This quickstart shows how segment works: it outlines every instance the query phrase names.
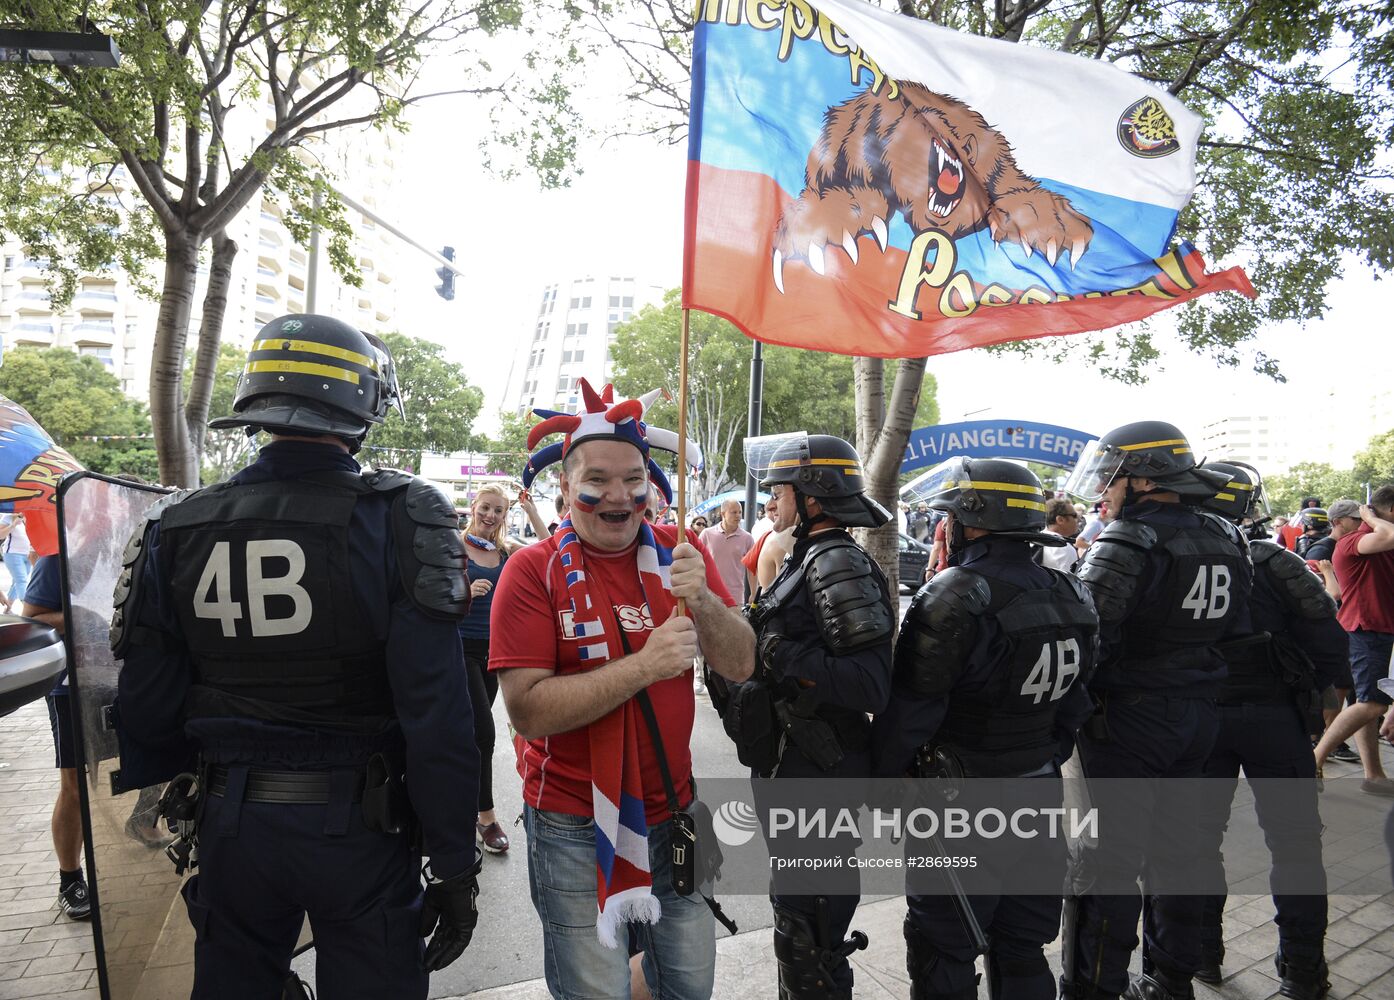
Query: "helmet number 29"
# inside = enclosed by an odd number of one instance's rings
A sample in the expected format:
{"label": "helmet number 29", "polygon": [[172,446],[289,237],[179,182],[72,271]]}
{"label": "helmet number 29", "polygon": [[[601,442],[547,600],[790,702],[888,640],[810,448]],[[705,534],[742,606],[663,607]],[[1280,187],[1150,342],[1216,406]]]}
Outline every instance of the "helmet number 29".
{"label": "helmet number 29", "polygon": [[1191,611],[1193,620],[1222,618],[1226,613],[1230,603],[1229,587],[1231,579],[1230,569],[1222,564],[1216,565],[1201,565],[1188,593],[1182,602],[1182,608]]}
{"label": "helmet number 29", "polygon": [[1020,691],[1022,697],[1033,696],[1033,704],[1040,704],[1043,696],[1052,702],[1062,697],[1078,675],[1080,664],[1080,651],[1077,638],[1043,643],[1040,653]]}
{"label": "helmet number 29", "polygon": [[[286,539],[246,540],[244,551],[246,571],[247,605],[253,637],[263,637],[298,634],[308,628],[313,612],[313,605],[308,591],[298,584],[306,569],[305,553],[297,543]],[[224,638],[236,637],[236,622],[244,618],[243,603],[233,592],[231,542],[221,541],[215,543],[202,572],[192,601],[196,617],[219,620]],[[269,618],[267,612],[267,597],[288,597],[294,609],[288,617]],[[267,560],[285,560],[286,572],[282,575],[267,575]]]}

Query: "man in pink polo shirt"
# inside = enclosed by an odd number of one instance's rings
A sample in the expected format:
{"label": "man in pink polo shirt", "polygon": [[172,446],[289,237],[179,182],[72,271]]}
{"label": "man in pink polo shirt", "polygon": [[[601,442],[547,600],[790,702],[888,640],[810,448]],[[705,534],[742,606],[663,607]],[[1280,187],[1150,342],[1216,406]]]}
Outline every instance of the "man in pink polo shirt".
{"label": "man in pink polo shirt", "polygon": [[705,529],[699,537],[700,544],[709,553],[719,572],[728,593],[739,602],[744,592],[744,568],[741,562],[754,544],[753,536],[741,527],[742,506],[738,500],[725,500],[720,507],[721,519],[717,524]]}

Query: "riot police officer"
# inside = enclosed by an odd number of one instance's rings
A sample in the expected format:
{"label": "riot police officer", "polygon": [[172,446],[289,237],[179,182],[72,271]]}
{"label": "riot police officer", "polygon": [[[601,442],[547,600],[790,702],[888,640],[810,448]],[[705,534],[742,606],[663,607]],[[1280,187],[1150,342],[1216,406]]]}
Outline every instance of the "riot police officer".
{"label": "riot police officer", "polygon": [[[112,626],[113,648],[124,660],[118,695],[123,778],[144,785],[192,772],[202,793],[196,806],[186,802],[181,815],[197,814],[197,873],[183,889],[196,937],[194,998],[280,998],[305,915],[316,937],[318,989],[329,997],[426,997],[429,972],[456,960],[473,935],[479,866],[473,823],[479,763],[456,624],[469,605],[463,557],[452,503],[429,482],[387,469],[363,474],[352,456],[392,404],[401,407],[392,360],[383,342],[327,316],[287,315],[264,326],[251,348],[230,416],[209,424],[270,434],[257,459],[226,482],[162,500],[129,547]],[[408,795],[430,856],[423,904],[419,845],[413,840]],[[181,814],[173,795],[166,813]],[[170,791],[193,786],[181,777]]]}
{"label": "riot police officer", "polygon": [[[761,485],[777,497],[776,531],[793,527],[794,545],[778,576],[755,597],[750,620],[757,633],[757,680],[735,687],[724,719],[756,778],[868,778],[871,773],[868,714],[881,711],[889,694],[895,617],[887,580],[846,529],[853,526],[878,527],[890,521],[886,510],[864,494],[862,465],[855,448],[837,437],[799,434],[754,466],[766,469]],[[851,997],[852,971],[846,956],[866,942],[863,934],[844,940],[860,897],[855,869],[833,891],[812,895],[782,893],[777,880],[772,897],[775,917],[774,944],[782,1000]]]}
{"label": "riot police officer", "polygon": [[[1029,777],[1052,783],[1055,806],[1062,800],[1058,765],[1072,753],[1074,733],[1093,710],[1083,682],[1093,668],[1098,621],[1089,592],[1072,575],[1037,564],[1034,546],[1063,546],[1068,540],[1046,531],[1046,503],[1039,479],[1027,469],[1008,461],[954,458],[922,480],[918,490],[936,511],[946,512],[950,567],[919,589],[902,624],[896,651],[891,703],[875,720],[873,746],[878,775]],[[986,959],[989,994],[995,1000],[1051,1000],[1056,986],[1042,949],[1060,931],[1061,899],[1059,895],[909,895],[905,931],[912,1000],[974,1000],[976,944],[969,935],[965,905],[990,942]],[[992,860],[997,884],[1011,886],[1014,870],[1043,865],[1039,844],[1021,840]],[[1063,882],[1066,849],[1060,841],[1050,852]]]}
{"label": "riot police officer", "polygon": [[[1115,518],[1089,549],[1078,575],[1092,593],[1100,619],[1101,658],[1090,688],[1098,707],[1079,735],[1080,760],[1092,790],[1107,787],[1098,843],[1073,870],[1073,892],[1066,902],[1066,936],[1062,995],[1090,1000],[1120,996],[1164,1000],[1192,997],[1191,978],[1200,966],[1199,897],[1179,895],[1178,880],[1194,857],[1197,832],[1191,807],[1177,781],[1151,780],[1199,777],[1214,743],[1218,722],[1215,700],[1227,670],[1218,643],[1250,633],[1246,604],[1253,576],[1243,535],[1229,522],[1194,505],[1211,499],[1229,478],[1200,468],[1183,433],[1167,422],[1141,421],[1117,428],[1085,449],[1065,490],[1089,501],[1106,500]],[[1149,886],[1142,975],[1130,984],[1127,971],[1142,902],[1132,885],[1146,867]]]}
{"label": "riot police officer", "polygon": [[1334,552],[1335,540],[1331,538],[1331,524],[1326,510],[1319,507],[1309,507],[1301,511],[1297,518],[1302,534],[1295,539],[1293,552],[1305,560],[1330,560]]}
{"label": "riot police officer", "polygon": [[[1254,634],[1222,647],[1229,670],[1219,698],[1220,733],[1203,770],[1206,777],[1227,780],[1229,792],[1219,810],[1207,810],[1202,817],[1202,861],[1213,881],[1222,882],[1224,875],[1220,849],[1240,768],[1248,779],[1306,779],[1302,781],[1258,781],[1252,785],[1255,809],[1273,860],[1270,878],[1280,942],[1276,962],[1283,996],[1299,1000],[1318,1000],[1329,989],[1323,951],[1327,914],[1315,767],[1307,734],[1313,717],[1320,724],[1320,695],[1347,663],[1347,637],[1336,618],[1336,605],[1300,556],[1265,538],[1249,542],[1255,578],[1248,605]],[[1230,481],[1204,506],[1239,525],[1248,519],[1261,521],[1267,508],[1258,471],[1240,463],[1206,462],[1203,468],[1224,474]],[[1209,983],[1219,983],[1224,952],[1222,926],[1225,895],[1205,897],[1202,927],[1202,965],[1195,977]]]}

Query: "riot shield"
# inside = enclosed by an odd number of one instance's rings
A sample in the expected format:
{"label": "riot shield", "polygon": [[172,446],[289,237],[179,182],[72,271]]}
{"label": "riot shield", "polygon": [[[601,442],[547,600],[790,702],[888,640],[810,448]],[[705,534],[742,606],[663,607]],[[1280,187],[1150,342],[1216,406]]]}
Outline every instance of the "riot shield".
{"label": "riot shield", "polygon": [[162,786],[114,793],[114,777],[121,767],[111,715],[121,663],[109,651],[109,626],[113,611],[113,590],[123,567],[123,553],[132,534],[144,524],[147,509],[168,490],[81,471],[63,478],[57,494],[70,690],[82,763],[82,803],[96,961],[102,1000],[172,1000],[189,996],[193,979],[193,932],[179,893],[181,882],[156,835],[155,805]]}

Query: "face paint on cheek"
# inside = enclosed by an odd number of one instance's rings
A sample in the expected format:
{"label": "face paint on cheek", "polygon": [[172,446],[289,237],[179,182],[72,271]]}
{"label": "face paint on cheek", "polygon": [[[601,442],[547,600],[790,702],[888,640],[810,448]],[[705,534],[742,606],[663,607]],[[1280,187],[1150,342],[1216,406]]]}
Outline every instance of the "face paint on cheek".
{"label": "face paint on cheek", "polygon": [[633,501],[634,505],[637,510],[643,510],[648,504],[648,490],[646,486],[643,492],[633,495]]}
{"label": "face paint on cheek", "polygon": [[578,510],[584,513],[590,513],[594,511],[601,501],[601,497],[594,496],[578,492],[574,498],[572,505]]}

